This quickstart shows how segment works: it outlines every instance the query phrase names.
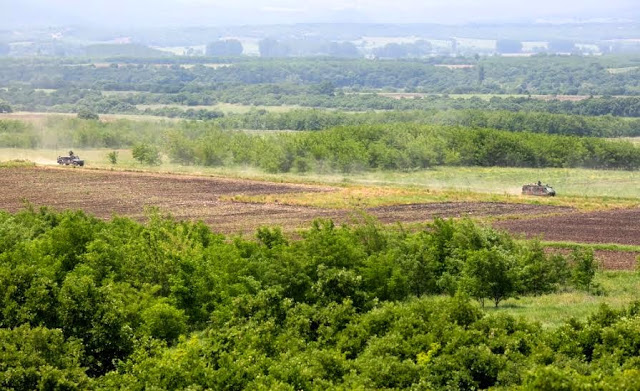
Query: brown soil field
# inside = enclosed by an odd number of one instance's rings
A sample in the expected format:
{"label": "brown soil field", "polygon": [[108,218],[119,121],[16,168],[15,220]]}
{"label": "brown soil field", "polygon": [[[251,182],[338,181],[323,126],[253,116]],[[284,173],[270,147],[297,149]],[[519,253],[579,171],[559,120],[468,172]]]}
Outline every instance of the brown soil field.
{"label": "brown soil field", "polygon": [[497,222],[493,225],[498,228],[504,228],[514,233],[523,234],[528,237],[540,236],[549,241],[563,241],[589,243],[613,243],[627,245],[640,245],[640,207],[630,209],[621,209],[583,213],[574,213],[545,217]]}
{"label": "brown soil field", "polygon": [[[349,220],[355,211],[285,205],[277,203],[240,203],[220,200],[221,196],[320,192],[333,191],[333,187],[277,183],[214,177],[83,169],[66,167],[14,167],[0,169],[0,206],[0,210],[17,211],[24,207],[24,200],[35,206],[50,206],[58,210],[81,209],[102,218],[108,218],[115,214],[143,219],[145,206],[153,206],[180,219],[203,220],[215,230],[223,232],[251,232],[261,225],[280,225],[289,230],[306,226],[315,218],[331,218],[340,222]],[[437,217],[536,215],[547,213],[567,212],[567,208],[523,204],[442,202],[438,203],[389,206],[365,209],[384,223],[405,222],[423,222]]]}
{"label": "brown soil field", "polygon": [[377,216],[382,222],[391,223],[399,221],[406,222],[418,222],[427,220],[431,220],[436,217],[449,218],[494,216],[496,217],[549,214],[554,213],[565,213],[571,211],[573,208],[542,205],[490,202],[438,202],[434,203],[414,204],[386,206],[371,208],[367,209],[367,213]]}
{"label": "brown soil field", "polygon": [[236,232],[266,224],[296,226],[313,218],[327,216],[327,211],[280,205],[258,204],[240,204],[219,201],[220,195],[243,194],[250,195],[267,193],[271,194],[300,192],[329,191],[331,188],[205,177],[148,173],[92,170],[74,168],[42,167],[27,168],[18,167],[0,169],[0,209],[11,211],[20,210],[26,201],[36,206],[50,206],[57,210],[80,209],[102,218],[108,218],[115,214],[140,219],[144,218],[144,209],[149,206],[158,207],[162,213],[169,213],[179,219],[200,219],[211,225],[215,231]]}
{"label": "brown soil field", "polygon": [[[636,268],[637,260],[640,255],[640,252],[631,252],[607,250],[596,250],[594,253],[595,258],[601,262],[602,268],[609,270],[633,270]],[[571,251],[567,249],[547,248],[547,252],[565,255],[569,255]]]}
{"label": "brown soil field", "polygon": [[[28,202],[35,206],[50,206],[57,210],[80,209],[106,220],[116,214],[144,220],[146,206],[153,206],[180,219],[191,220],[202,220],[218,232],[250,234],[261,225],[279,225],[288,230],[306,227],[314,218],[331,218],[339,222],[349,221],[354,215],[354,211],[285,205],[277,203],[240,203],[220,200],[224,196],[321,192],[334,191],[333,187],[278,183],[227,178],[168,174],[98,170],[60,167],[12,167],[0,169],[0,209],[14,212],[24,208],[24,203]],[[572,208],[525,204],[486,202],[441,202],[437,203],[385,206],[364,210],[385,223],[405,222],[412,223],[424,222],[437,217],[504,217],[493,226],[529,236],[543,235],[546,240],[603,243],[640,244],[640,209],[619,210],[588,213],[572,212]],[[633,269],[638,253],[597,250],[597,255],[608,269]],[[545,214],[549,217],[530,218]]]}
{"label": "brown soil field", "polygon": [[[493,223],[494,227],[507,230],[516,234],[521,234],[527,237],[541,237],[545,240],[587,243],[611,243],[627,245],[640,245],[640,208],[635,208],[585,213],[571,213],[563,215],[515,220],[506,220]],[[601,260],[605,269],[620,270],[633,270],[636,265],[640,252],[632,252],[601,250],[597,250],[594,255]]]}

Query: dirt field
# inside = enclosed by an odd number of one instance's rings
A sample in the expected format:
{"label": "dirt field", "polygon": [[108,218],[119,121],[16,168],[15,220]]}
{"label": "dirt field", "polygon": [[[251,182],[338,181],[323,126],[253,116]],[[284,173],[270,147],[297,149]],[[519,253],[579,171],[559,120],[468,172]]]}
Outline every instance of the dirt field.
{"label": "dirt field", "polygon": [[[354,211],[284,205],[276,202],[268,204],[221,201],[221,196],[323,192],[333,191],[333,187],[289,184],[211,177],[50,167],[15,167],[0,169],[0,209],[14,212],[23,208],[25,200],[35,206],[50,206],[58,210],[81,209],[102,218],[110,218],[114,213],[142,220],[146,206],[155,206],[179,219],[202,220],[218,232],[251,234],[260,225],[279,225],[287,229],[306,227],[313,218],[330,218],[342,222],[352,218]],[[517,216],[521,219],[507,219],[494,223],[496,227],[531,236],[543,234],[546,240],[605,243],[640,244],[640,209],[590,213],[574,213],[571,208],[537,205],[488,202],[438,202],[440,203],[400,205],[370,208],[365,211],[385,223],[403,222],[407,223],[422,222],[438,217]],[[609,269],[629,269],[634,268],[636,253],[598,251],[598,255]],[[536,216],[553,213],[553,217],[527,219],[526,215]]]}
{"label": "dirt field", "polygon": [[571,211],[572,208],[541,205],[488,202],[440,202],[436,203],[422,204],[399,205],[370,208],[366,211],[378,217],[381,221],[389,223],[400,221],[407,222],[415,222],[419,221],[430,220],[436,217],[449,218],[470,217],[485,216],[532,215],[555,213],[565,213]]}
{"label": "dirt field", "polygon": [[[562,215],[529,219],[499,221],[493,225],[497,228],[506,229],[513,233],[523,234],[527,237],[541,237],[545,240],[590,243],[611,243],[629,245],[640,245],[640,208],[586,213],[573,213]],[[618,270],[632,270],[636,268],[637,260],[640,256],[640,252],[627,252],[619,251],[599,250],[594,253],[598,259],[602,261],[605,269]]]}
{"label": "dirt field", "polygon": [[640,245],[640,208],[626,209],[585,213],[574,213],[556,216],[498,222],[494,225],[499,228],[505,228],[512,232],[524,234],[529,237],[543,236],[545,240],[554,241],[565,241],[591,243],[612,243],[630,245]]}
{"label": "dirt field", "polygon": [[[594,251],[595,258],[602,262],[602,267],[607,270],[635,270],[637,262],[637,257],[640,256],[640,252],[630,252],[606,250],[598,250]],[[555,253],[567,256],[572,252],[568,249],[547,248],[548,253]]]}
{"label": "dirt field", "polygon": [[[195,176],[93,170],[55,167],[15,168],[0,169],[0,208],[11,211],[16,211],[23,207],[23,200],[37,206],[45,205],[60,209],[81,209],[106,219],[115,213],[139,219],[143,218],[145,206],[155,206],[181,219],[202,219],[216,230],[226,232],[250,232],[260,225],[281,225],[286,228],[303,227],[316,217],[331,218],[341,221],[349,219],[353,211],[284,205],[276,203],[264,204],[220,201],[221,196],[268,194],[301,193],[332,191],[331,187],[314,186]],[[422,222],[436,217],[487,216],[497,216],[567,212],[566,208],[518,204],[478,203],[440,203],[405,205],[372,208],[365,210],[385,223],[402,222]]]}

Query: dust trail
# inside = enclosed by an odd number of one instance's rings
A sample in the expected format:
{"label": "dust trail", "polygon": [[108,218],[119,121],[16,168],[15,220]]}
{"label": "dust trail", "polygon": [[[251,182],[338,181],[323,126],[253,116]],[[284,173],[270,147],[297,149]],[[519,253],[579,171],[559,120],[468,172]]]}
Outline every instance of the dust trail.
{"label": "dust trail", "polygon": [[57,161],[52,159],[42,158],[37,158],[33,159],[28,159],[39,165],[57,165]]}

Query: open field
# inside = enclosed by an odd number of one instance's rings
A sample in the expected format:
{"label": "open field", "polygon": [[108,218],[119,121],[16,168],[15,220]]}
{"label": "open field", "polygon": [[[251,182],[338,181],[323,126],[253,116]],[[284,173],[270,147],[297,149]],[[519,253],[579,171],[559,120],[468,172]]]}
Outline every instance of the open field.
{"label": "open field", "polygon": [[[511,195],[503,196],[466,192],[440,192],[433,190],[390,187],[275,182],[203,175],[118,171],[58,167],[8,166],[0,169],[0,209],[13,211],[23,208],[25,201],[37,206],[45,205],[60,209],[81,209],[104,219],[116,214],[143,219],[146,207],[154,206],[181,219],[202,220],[218,231],[251,233],[261,225],[281,225],[288,231],[306,227],[314,218],[331,218],[339,222],[348,221],[361,210],[386,223],[420,224],[438,217],[449,218],[469,217],[491,222],[497,227],[528,236],[540,236],[547,240],[560,240],[579,243],[608,243],[611,247],[595,248],[607,269],[632,269],[639,254],[636,246],[640,245],[640,209],[627,202],[608,205],[612,209],[586,213],[572,206],[571,199],[541,199]],[[316,204],[310,200],[323,200],[334,203]],[[619,250],[615,244],[635,245]],[[589,206],[577,200],[576,206]],[[595,204],[603,200],[589,199]]]}
{"label": "open field", "polygon": [[[302,176],[293,174],[265,176],[270,179],[289,181],[302,179],[309,182],[358,185],[370,187],[396,187],[418,191],[428,190],[433,196],[448,193],[457,194],[456,199],[463,197],[481,197],[485,200],[500,201],[549,203],[554,205],[569,204],[585,210],[607,208],[617,205],[626,206],[640,205],[640,172],[628,171],[553,168],[540,169],[530,168],[478,167],[435,167],[429,169],[410,172],[369,172],[350,174],[329,173],[325,174],[309,174]],[[520,195],[522,184],[539,181],[552,185],[558,193],[558,197],[552,198],[524,197]],[[330,193],[320,198],[315,197],[304,201],[316,206],[335,203]],[[405,202],[416,201],[406,197]],[[300,203],[300,199],[296,200],[290,201]]]}
{"label": "open field", "polygon": [[625,139],[635,144],[640,144],[640,137],[632,137],[631,138],[627,138]]}
{"label": "open field", "polygon": [[[465,99],[478,98],[487,101],[494,97],[503,98],[528,98],[549,101],[549,100],[568,101],[579,101],[600,96],[582,95],[537,95],[515,94],[490,94],[473,93],[469,94],[447,94],[448,97]],[[443,96],[442,94],[424,93],[392,92],[379,92],[377,95],[394,99],[421,98],[429,96]],[[618,98],[623,98],[627,96],[615,96]]]}
{"label": "open field", "polygon": [[611,68],[607,69],[608,72],[612,74],[616,74],[625,73],[629,72],[634,71],[640,68],[640,67],[635,66],[637,67],[631,67],[615,68]]}
{"label": "open field", "polygon": [[197,110],[203,109],[208,110],[216,110],[231,114],[243,114],[251,111],[252,110],[259,110],[263,109],[272,112],[278,113],[291,111],[292,110],[302,108],[299,106],[288,105],[276,106],[258,106],[237,104],[225,103],[218,103],[214,105],[202,105],[190,106],[175,104],[164,104],[142,105],[136,105],[139,110],[151,109],[174,108],[178,108],[186,110],[190,109]]}
{"label": "open field", "polygon": [[[345,221],[356,209],[335,209],[280,204],[277,199],[270,203],[228,202],[229,197],[268,194],[272,196],[301,193],[308,194],[336,191],[333,187],[296,184],[289,184],[214,177],[152,173],[94,170],[65,167],[18,167],[1,168],[0,185],[0,208],[14,212],[23,207],[25,201],[37,206],[45,205],[60,209],[81,209],[103,218],[109,218],[115,213],[139,219],[143,218],[145,206],[155,206],[181,219],[201,219],[218,231],[231,232],[251,232],[261,225],[280,225],[289,230],[306,226],[311,220],[321,217]],[[387,223],[403,222],[418,223],[430,220],[436,217],[516,216],[566,212],[568,208],[526,204],[473,202],[467,203],[442,202],[434,203],[389,206],[360,209]]]}
{"label": "open field", "polygon": [[[66,117],[73,118],[77,117],[77,113],[30,112],[15,112],[11,113],[0,113],[0,119],[7,119],[18,120],[38,124],[43,124],[48,118],[55,117]],[[150,121],[154,122],[161,121],[179,121],[179,118],[172,118],[157,116],[127,114],[100,114],[99,116],[101,121],[114,121],[120,119],[125,119],[137,121]]]}
{"label": "open field", "polygon": [[[425,170],[406,172],[375,171],[346,174],[329,172],[321,174],[268,174],[252,167],[220,167],[186,166],[165,162],[158,166],[145,166],[135,161],[128,149],[118,150],[118,164],[114,166],[108,162],[107,155],[112,149],[80,149],[74,146],[60,146],[56,149],[36,149],[0,148],[0,161],[17,160],[27,160],[42,164],[55,164],[56,156],[72,149],[85,160],[90,168],[168,172],[198,175],[211,175],[292,183],[301,183],[339,186],[342,191],[309,196],[299,194],[278,199],[282,203],[296,205],[333,208],[366,207],[427,202],[476,201],[531,203],[559,206],[571,206],[585,211],[592,210],[640,206],[640,172],[615,170],[510,168],[496,167],[436,167]],[[525,197],[520,195],[522,184],[538,180],[551,184],[556,189],[559,195],[553,198]],[[265,194],[249,199],[239,199],[235,201],[272,202]]]}
{"label": "open field", "polygon": [[508,299],[497,309],[486,307],[486,310],[506,313],[532,321],[540,322],[545,327],[556,327],[561,325],[570,317],[584,319],[598,309],[603,303],[615,308],[621,308],[635,301],[640,300],[640,280],[636,273],[625,271],[606,271],[597,274],[595,280],[603,289],[604,295],[597,296],[582,292],[571,291],[539,296],[523,297],[519,299]]}
{"label": "open field", "polygon": [[583,213],[573,213],[566,215],[540,217],[516,221],[504,221],[496,222],[495,226],[506,229],[515,233],[522,233],[529,237],[542,236],[547,240],[556,241],[582,242],[591,243],[617,243],[627,245],[640,245],[640,207],[630,209],[624,209]]}
{"label": "open field", "polygon": [[[563,241],[550,247],[570,248],[573,243],[596,243],[595,250],[608,269],[632,269],[640,252],[640,172],[573,169],[554,169],[441,167],[413,172],[368,172],[348,175],[335,173],[302,175],[290,174],[268,174],[252,168],[222,168],[180,165],[168,163],[152,167],[141,165],[132,158],[129,150],[119,150],[118,165],[112,166],[107,159],[107,150],[73,150],[88,162],[86,169],[64,169],[56,166],[55,157],[69,149],[61,147],[55,150],[0,149],[0,160],[29,160],[49,167],[13,169],[12,174],[3,178],[6,190],[0,201],[1,209],[17,210],[22,207],[23,198],[37,205],[50,205],[57,208],[83,209],[106,219],[116,213],[140,219],[144,217],[144,207],[154,205],[182,219],[202,219],[218,231],[251,233],[259,225],[280,225],[289,231],[308,226],[308,222],[318,217],[346,221],[354,211],[365,211],[386,223],[420,224],[436,217],[472,217],[525,236],[540,236],[544,241]],[[522,181],[534,182],[539,179],[554,185],[560,195],[551,199],[519,195]]]}

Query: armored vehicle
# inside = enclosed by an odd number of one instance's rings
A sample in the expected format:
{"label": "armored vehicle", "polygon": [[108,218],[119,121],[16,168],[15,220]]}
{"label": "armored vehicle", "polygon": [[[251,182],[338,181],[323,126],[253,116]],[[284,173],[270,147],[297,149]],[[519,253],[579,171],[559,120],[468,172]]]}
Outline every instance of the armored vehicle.
{"label": "armored vehicle", "polygon": [[58,156],[57,161],[58,164],[63,165],[84,166],[84,160],[80,159],[80,157],[74,154],[73,151],[69,151],[69,156]]}
{"label": "armored vehicle", "polygon": [[540,181],[536,184],[527,184],[522,187],[522,194],[525,195],[548,196],[556,196],[556,191],[552,187],[547,184],[543,185]]}

